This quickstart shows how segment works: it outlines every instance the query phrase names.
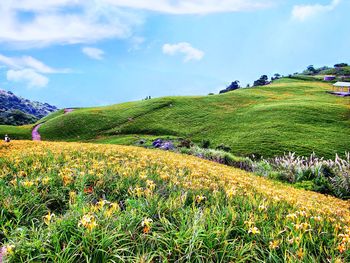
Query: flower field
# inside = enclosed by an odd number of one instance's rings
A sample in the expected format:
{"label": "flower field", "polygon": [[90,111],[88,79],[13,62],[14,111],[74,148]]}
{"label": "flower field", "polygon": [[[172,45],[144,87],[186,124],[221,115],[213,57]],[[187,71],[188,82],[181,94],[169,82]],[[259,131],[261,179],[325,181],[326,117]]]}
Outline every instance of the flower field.
{"label": "flower field", "polygon": [[134,147],[71,143],[56,143],[17,141],[0,145],[0,259],[11,262],[296,262],[350,262],[350,203],[336,198],[297,189],[253,175],[243,171],[193,157],[168,152],[143,149]]}

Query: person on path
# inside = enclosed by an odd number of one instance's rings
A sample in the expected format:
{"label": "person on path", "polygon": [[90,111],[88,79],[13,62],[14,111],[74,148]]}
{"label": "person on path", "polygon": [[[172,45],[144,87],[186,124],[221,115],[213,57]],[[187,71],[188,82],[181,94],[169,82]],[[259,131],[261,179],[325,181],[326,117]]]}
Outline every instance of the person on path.
{"label": "person on path", "polygon": [[4,140],[5,142],[9,143],[11,141],[10,137],[6,134]]}

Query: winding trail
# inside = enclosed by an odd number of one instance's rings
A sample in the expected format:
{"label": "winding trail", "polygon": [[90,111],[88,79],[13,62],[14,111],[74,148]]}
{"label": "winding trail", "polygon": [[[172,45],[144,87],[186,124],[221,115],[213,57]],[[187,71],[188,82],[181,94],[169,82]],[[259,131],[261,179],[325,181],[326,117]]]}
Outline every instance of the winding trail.
{"label": "winding trail", "polygon": [[38,130],[42,124],[43,123],[36,125],[32,131],[32,140],[35,141],[41,141],[41,137],[40,134]]}
{"label": "winding trail", "polygon": [[64,108],[64,114],[66,114],[71,112],[75,109],[70,108],[66,108],[65,110]]}
{"label": "winding trail", "polygon": [[[41,141],[41,136],[39,132],[39,129],[42,124],[43,126],[43,123],[41,123],[37,125],[33,128],[32,133],[32,140],[35,141]],[[70,108],[66,108],[65,110],[64,108],[64,114],[67,114],[73,111],[75,109]],[[2,263],[1,250],[0,252],[0,263]]]}

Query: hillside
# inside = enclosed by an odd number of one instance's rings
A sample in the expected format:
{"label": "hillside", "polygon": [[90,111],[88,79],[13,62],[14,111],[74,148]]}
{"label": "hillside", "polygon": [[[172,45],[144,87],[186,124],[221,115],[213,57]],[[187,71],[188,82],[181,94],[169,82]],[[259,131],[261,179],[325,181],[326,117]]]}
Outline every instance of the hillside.
{"label": "hillside", "polygon": [[[253,155],[269,157],[291,151],[295,152],[299,155],[308,155],[313,152],[321,156],[332,158],[335,153],[343,153],[349,150],[348,143],[350,132],[350,106],[348,98],[341,98],[330,95],[324,92],[331,89],[330,84],[314,81],[305,81],[290,79],[281,79],[270,85],[247,89],[241,89],[221,95],[190,97],[167,97],[135,102],[126,103],[105,107],[77,109],[64,116],[61,111],[48,116],[39,130],[43,140],[82,141],[88,141],[104,143],[132,144],[144,136],[154,138],[158,136],[186,137],[198,142],[204,139],[210,140],[213,147],[223,143],[231,147],[234,154],[244,156]],[[0,127],[0,132],[7,130]]]}
{"label": "hillside", "polygon": [[323,262],[327,257],[333,262],[350,262],[349,203],[332,197],[289,187],[236,169],[193,157],[162,151],[156,151],[133,147],[90,144],[16,141],[10,144],[0,143],[0,202],[1,212],[0,223],[2,227],[0,249],[6,255],[6,262],[205,262]]}
{"label": "hillside", "polygon": [[48,104],[35,101],[31,101],[18,96],[9,91],[1,90],[0,88],[0,124],[11,125],[20,125],[34,123],[38,120],[57,110],[56,107]]}

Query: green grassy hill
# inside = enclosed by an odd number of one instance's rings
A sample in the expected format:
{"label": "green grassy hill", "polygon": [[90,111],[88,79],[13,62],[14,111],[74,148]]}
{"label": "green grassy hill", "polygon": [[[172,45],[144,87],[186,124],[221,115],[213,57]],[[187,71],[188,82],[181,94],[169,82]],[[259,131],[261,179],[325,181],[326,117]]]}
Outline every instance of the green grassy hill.
{"label": "green grassy hill", "polygon": [[[92,141],[104,143],[132,144],[138,138],[153,138],[159,136],[187,137],[198,143],[204,139],[210,140],[212,148],[222,143],[231,147],[234,154],[244,156],[253,154],[268,157],[291,151],[295,152],[299,155],[307,155],[315,151],[319,156],[333,157],[335,153],[342,153],[349,150],[350,126],[350,105],[349,98],[341,98],[330,95],[324,92],[331,89],[330,84],[314,81],[305,81],[290,79],[281,79],[268,86],[239,90],[220,95],[196,97],[166,97],[143,101],[125,103],[106,107],[77,109],[70,113],[65,115],[58,113],[46,117],[45,122],[39,130],[43,140],[76,141]],[[6,129],[0,127],[0,133]]]}

